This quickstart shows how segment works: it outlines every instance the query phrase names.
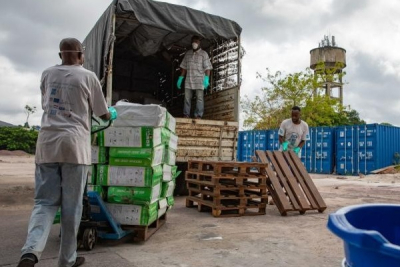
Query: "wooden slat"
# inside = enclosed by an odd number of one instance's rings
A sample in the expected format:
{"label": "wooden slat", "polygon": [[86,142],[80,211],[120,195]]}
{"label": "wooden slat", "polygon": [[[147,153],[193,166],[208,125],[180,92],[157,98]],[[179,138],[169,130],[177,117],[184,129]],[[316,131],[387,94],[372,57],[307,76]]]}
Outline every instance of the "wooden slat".
{"label": "wooden slat", "polygon": [[295,166],[301,175],[305,182],[308,188],[312,194],[316,202],[319,207],[318,212],[322,212],[327,208],[326,204],[323,199],[308,173],[298,157],[293,151],[290,151],[289,154],[293,161],[295,165]]}
{"label": "wooden slat", "polygon": [[[267,174],[268,178],[269,179],[267,180],[271,182],[272,188],[268,183],[267,185],[271,195],[275,203],[275,204],[282,215],[286,215],[286,211],[294,210],[292,206],[289,202],[283,189],[278,179],[269,164],[266,166],[265,170]],[[269,161],[266,156],[264,151],[258,150],[257,149],[256,154],[262,163],[269,163]]]}
{"label": "wooden slat", "polygon": [[274,166],[278,178],[281,183],[281,184],[287,193],[288,196],[290,201],[292,204],[295,210],[300,210],[300,206],[297,199],[294,195],[295,194],[292,190],[292,189],[287,182],[283,173],[279,167],[279,166],[272,152],[273,151],[266,151],[267,156],[269,160],[272,164],[272,166]]}
{"label": "wooden slat", "polygon": [[[219,143],[220,143],[219,139],[205,138],[201,138],[187,137],[185,138],[178,138],[178,146],[193,146],[212,147],[219,147]],[[226,147],[231,148],[235,145],[233,143],[233,139],[225,139],[221,140],[221,147]]]}
{"label": "wooden slat", "polygon": [[309,190],[302,177],[295,166],[294,162],[291,157],[290,158],[289,152],[283,152],[283,155],[287,162],[288,162],[289,166],[293,166],[292,167],[291,169],[294,175],[294,177],[296,177],[298,182],[299,182],[304,193],[305,193],[310,204],[313,209],[317,209],[318,208],[317,204],[314,199],[312,194]]}
{"label": "wooden slat", "polygon": [[306,210],[311,209],[311,208],[305,197],[303,192],[301,191],[298,183],[296,179],[293,175],[290,169],[290,168],[284,158],[281,151],[274,151],[273,153],[278,163],[278,164],[282,171],[285,176],[285,177],[281,176],[281,181],[282,181],[286,178],[290,187],[293,190],[294,196],[300,205],[301,206],[301,210]]}

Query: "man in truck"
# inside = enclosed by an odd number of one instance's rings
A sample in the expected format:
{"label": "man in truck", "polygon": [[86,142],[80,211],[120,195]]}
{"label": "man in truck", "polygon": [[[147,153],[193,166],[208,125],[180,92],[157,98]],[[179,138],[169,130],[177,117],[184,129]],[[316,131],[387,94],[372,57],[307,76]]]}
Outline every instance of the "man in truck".
{"label": "man in truck", "polygon": [[185,94],[183,114],[185,118],[189,118],[191,109],[191,101],[193,96],[193,92],[196,92],[196,108],[194,112],[194,117],[198,119],[202,118],[204,111],[204,91],[209,87],[209,82],[210,70],[212,70],[212,65],[210,61],[209,57],[206,51],[202,50],[200,46],[201,41],[199,36],[193,36],[191,40],[192,44],[192,50],[187,51],[180,65],[181,70],[181,74],[178,79],[177,84],[177,88],[181,89],[183,79],[185,78]]}
{"label": "man in truck", "polygon": [[281,151],[293,150],[300,158],[301,156],[301,150],[309,136],[309,130],[308,125],[305,121],[301,120],[301,110],[298,106],[294,106],[291,110],[291,119],[287,119],[282,122],[278,133],[279,135],[279,141],[281,145],[280,150]]}
{"label": "man in truck", "polygon": [[28,233],[26,242],[22,249],[21,259],[17,267],[30,267],[35,265],[40,258],[45,246],[57,210],[61,207],[61,239],[58,263],[58,267],[74,267],[82,265],[85,261],[84,257],[77,257],[77,235],[82,213],[82,200],[87,177],[91,162],[90,131],[91,112],[105,120],[114,120],[117,115],[114,108],[108,108],[102,92],[102,88],[99,81],[94,73],[82,67],[84,50],[81,43],[76,38],[66,38],[61,41],[59,55],[62,61],[61,65],[57,65],[47,69],[42,73],[41,86],[43,115],[36,148],[35,161],[36,165],[35,174],[35,190],[34,205],[28,228]]}

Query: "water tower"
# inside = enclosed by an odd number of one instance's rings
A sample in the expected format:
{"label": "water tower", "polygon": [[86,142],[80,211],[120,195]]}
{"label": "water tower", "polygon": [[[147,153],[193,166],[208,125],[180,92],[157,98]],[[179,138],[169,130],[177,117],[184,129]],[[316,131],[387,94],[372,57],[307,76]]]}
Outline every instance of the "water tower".
{"label": "water tower", "polygon": [[[328,73],[332,73],[332,78],[325,81],[321,84],[321,88],[325,88],[325,94],[333,98],[338,98],[343,105],[343,94],[342,71],[346,66],[346,50],[337,46],[333,35],[330,41],[329,36],[324,36],[324,39],[319,43],[319,47],[315,48],[310,51],[310,68],[316,73],[321,72]],[[324,63],[325,69],[319,69],[318,67],[320,63]],[[337,87],[338,91],[337,97],[333,93],[333,91]]]}

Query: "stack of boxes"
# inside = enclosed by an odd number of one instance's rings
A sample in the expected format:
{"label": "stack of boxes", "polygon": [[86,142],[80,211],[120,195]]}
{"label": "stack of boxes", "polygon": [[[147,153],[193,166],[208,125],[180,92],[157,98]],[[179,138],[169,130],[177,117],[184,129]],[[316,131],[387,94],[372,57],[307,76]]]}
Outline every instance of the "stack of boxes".
{"label": "stack of boxes", "polygon": [[89,189],[98,192],[106,203],[108,209],[115,219],[123,225],[138,225],[145,226],[149,225],[165,214],[174,204],[173,193],[175,185],[175,178],[179,174],[175,164],[177,144],[177,137],[175,133],[175,120],[163,107],[156,105],[146,105],[118,102],[115,107],[118,113],[118,118],[114,121],[113,126],[97,133],[95,140],[98,146],[92,146],[92,159],[93,165]]}

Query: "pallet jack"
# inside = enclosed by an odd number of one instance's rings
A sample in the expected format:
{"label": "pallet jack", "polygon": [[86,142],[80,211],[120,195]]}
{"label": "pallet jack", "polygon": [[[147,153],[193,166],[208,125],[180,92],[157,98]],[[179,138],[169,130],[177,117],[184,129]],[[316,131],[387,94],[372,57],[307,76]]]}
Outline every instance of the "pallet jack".
{"label": "pallet jack", "polygon": [[[98,238],[110,240],[119,240],[124,237],[133,234],[133,230],[123,230],[118,222],[116,222],[108,210],[103,200],[97,192],[87,191],[87,185],[86,183],[83,200],[83,209],[81,222],[80,224],[77,238],[78,242],[78,248],[83,247],[84,249],[89,251],[93,249],[98,239]],[[107,126],[102,127],[91,132],[93,134],[102,131],[111,126],[111,120]],[[92,119],[100,125],[99,121],[92,117]]]}

